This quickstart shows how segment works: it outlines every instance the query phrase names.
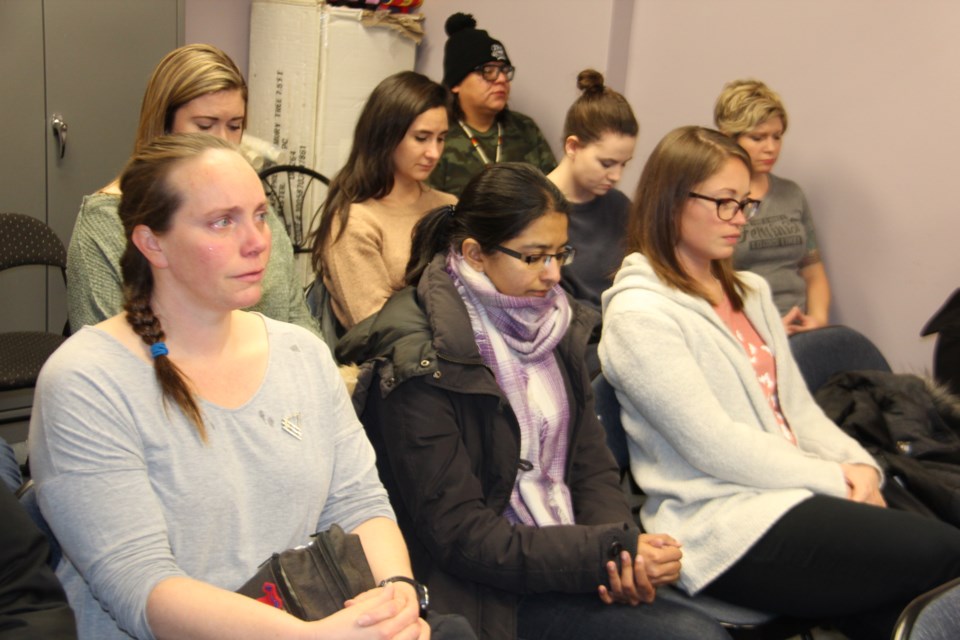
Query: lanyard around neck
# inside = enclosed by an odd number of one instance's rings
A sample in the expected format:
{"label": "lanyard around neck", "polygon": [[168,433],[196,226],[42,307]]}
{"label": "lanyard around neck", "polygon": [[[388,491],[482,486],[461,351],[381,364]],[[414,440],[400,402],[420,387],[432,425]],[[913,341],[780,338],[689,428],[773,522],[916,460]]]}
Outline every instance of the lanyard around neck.
{"label": "lanyard around neck", "polygon": [[[457,120],[460,126],[485,165],[489,165],[491,162],[481,147],[475,133],[461,120]],[[503,139],[502,130],[502,126],[500,122],[497,123],[497,143],[495,159],[494,163],[499,163],[501,159],[501,152]]]}

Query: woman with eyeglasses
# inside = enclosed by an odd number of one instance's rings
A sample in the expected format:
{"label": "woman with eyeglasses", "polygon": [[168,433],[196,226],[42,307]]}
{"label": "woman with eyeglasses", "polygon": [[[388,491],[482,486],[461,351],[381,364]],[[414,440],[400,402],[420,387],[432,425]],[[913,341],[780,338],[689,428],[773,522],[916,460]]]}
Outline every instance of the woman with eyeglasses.
{"label": "woman with eyeglasses", "polygon": [[745,224],[758,205],[751,197],[752,161],[746,151],[723,133],[699,127],[682,127],[664,137],[647,160],[636,192],[628,233],[628,252],[611,288],[603,296],[603,330],[599,351],[604,374],[616,390],[630,451],[632,475],[648,497],[641,510],[641,523],[649,530],[669,531],[684,542],[684,568],[678,583],[688,594],[704,593],[743,606],[804,618],[832,619],[849,638],[888,638],[901,609],[916,595],[960,575],[960,530],[943,523],[886,507],[880,492],[881,469],[866,451],[828,419],[813,400],[792,357],[787,336],[765,280],[754,273],[733,271],[732,256]]}
{"label": "woman with eyeglasses", "polygon": [[764,277],[771,287],[774,300],[789,335],[828,325],[831,290],[817,242],[813,222],[805,196],[797,184],[771,173],[779,157],[783,137],[788,125],[787,113],[779,95],[762,82],[755,80],[736,80],[726,85],[715,103],[714,121],[717,128],[740,144],[750,155],[753,172],[750,188],[750,196],[764,201],[756,216],[745,226],[740,241],[735,247],[734,264],[737,269],[752,271]]}
{"label": "woman with eyeglasses", "polygon": [[448,17],[445,27],[448,38],[445,46],[443,83],[454,94],[454,115],[443,156],[428,181],[439,190],[459,195],[469,180],[486,166],[495,163],[513,161],[530,163],[546,174],[556,168],[556,159],[536,123],[527,116],[509,109],[507,105],[515,70],[502,43],[476,27],[476,20],[470,14],[456,13]]}
{"label": "woman with eyeglasses", "polygon": [[378,314],[345,335],[337,350],[340,361],[363,363],[368,374],[353,398],[377,453],[378,466],[412,555],[415,575],[428,583],[435,610],[466,615],[482,639],[495,640],[553,638],[726,638],[717,623],[669,602],[653,602],[656,586],[677,580],[682,553],[678,542],[666,534],[639,534],[619,485],[619,476],[594,410],[584,351],[599,316],[573,300],[559,288],[560,268],[575,258],[566,233],[570,206],[557,188],[535,168],[522,163],[501,163],[486,168],[466,186],[458,205],[433,211],[416,225],[406,287],[392,297]]}

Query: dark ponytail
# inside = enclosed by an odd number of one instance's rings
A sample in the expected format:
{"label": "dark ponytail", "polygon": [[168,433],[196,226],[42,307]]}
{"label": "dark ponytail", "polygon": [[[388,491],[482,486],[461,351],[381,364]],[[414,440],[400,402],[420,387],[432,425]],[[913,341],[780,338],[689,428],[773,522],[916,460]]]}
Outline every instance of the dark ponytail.
{"label": "dark ponytail", "polygon": [[495,247],[521,234],[526,227],[544,214],[553,211],[569,215],[571,210],[570,205],[559,189],[536,168],[526,163],[499,163],[488,166],[471,180],[465,188],[457,205],[441,207],[430,212],[418,222],[413,232],[411,255],[407,268],[405,278],[407,284],[416,284],[426,267],[437,253],[444,253],[452,248],[458,252],[463,241],[470,237],[476,240],[484,252],[492,252]]}

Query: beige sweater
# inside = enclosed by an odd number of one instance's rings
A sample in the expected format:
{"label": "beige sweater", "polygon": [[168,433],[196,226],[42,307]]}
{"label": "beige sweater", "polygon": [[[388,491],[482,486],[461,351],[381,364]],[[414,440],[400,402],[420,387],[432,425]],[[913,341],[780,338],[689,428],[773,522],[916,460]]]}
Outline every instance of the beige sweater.
{"label": "beige sweater", "polygon": [[[335,242],[328,241],[322,258],[324,283],[331,295],[333,311],[342,325],[348,329],[378,311],[394,292],[403,286],[404,274],[410,255],[412,231],[416,223],[427,213],[437,207],[456,203],[457,198],[449,194],[425,187],[425,191],[413,205],[401,206],[386,204],[381,200],[369,200],[351,205],[347,226],[344,235]],[[333,240],[339,232],[339,223],[334,221],[331,236]]]}

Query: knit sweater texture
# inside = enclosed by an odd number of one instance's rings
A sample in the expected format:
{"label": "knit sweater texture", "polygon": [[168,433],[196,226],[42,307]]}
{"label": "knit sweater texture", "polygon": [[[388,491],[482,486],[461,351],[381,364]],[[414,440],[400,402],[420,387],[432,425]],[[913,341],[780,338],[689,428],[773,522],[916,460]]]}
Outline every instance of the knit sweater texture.
{"label": "knit sweater texture", "polygon": [[[97,193],[84,197],[69,244],[67,260],[67,281],[68,309],[71,328],[76,333],[83,325],[93,325],[121,312],[123,307],[123,284],[120,261],[126,246],[126,239],[118,211],[121,196],[117,194]],[[306,304],[299,278],[295,272],[292,246],[281,219],[272,212],[266,218],[272,234],[271,253],[262,282],[262,294],[259,302],[248,309],[280,321],[294,323],[320,335],[318,326]]]}
{"label": "knit sweater texture", "polygon": [[645,257],[635,252],[626,257],[612,287],[603,296],[603,329],[599,352],[604,374],[616,390],[627,435],[633,476],[648,496],[640,515],[646,531],[667,531],[685,545],[680,585],[695,594],[728,569],[789,509],[816,493],[844,498],[848,491],[839,463],[863,463],[879,469],[869,454],[825,416],[811,396],[792,357],[786,334],[764,278],[748,272],[738,273],[745,283],[744,312],[775,357],[780,406],[799,443],[795,447],[783,437],[770,405],[744,349],[707,301],[662,284]]}
{"label": "knit sweater texture", "polygon": [[344,235],[336,240],[341,227],[336,219],[332,225],[331,240],[326,243],[323,255],[323,282],[330,294],[332,308],[339,322],[348,329],[380,310],[388,298],[404,285],[404,276],[410,256],[412,232],[417,222],[432,209],[457,202],[455,196],[424,186],[424,191],[416,202],[407,206],[400,206],[380,200],[369,200],[351,205]]}

